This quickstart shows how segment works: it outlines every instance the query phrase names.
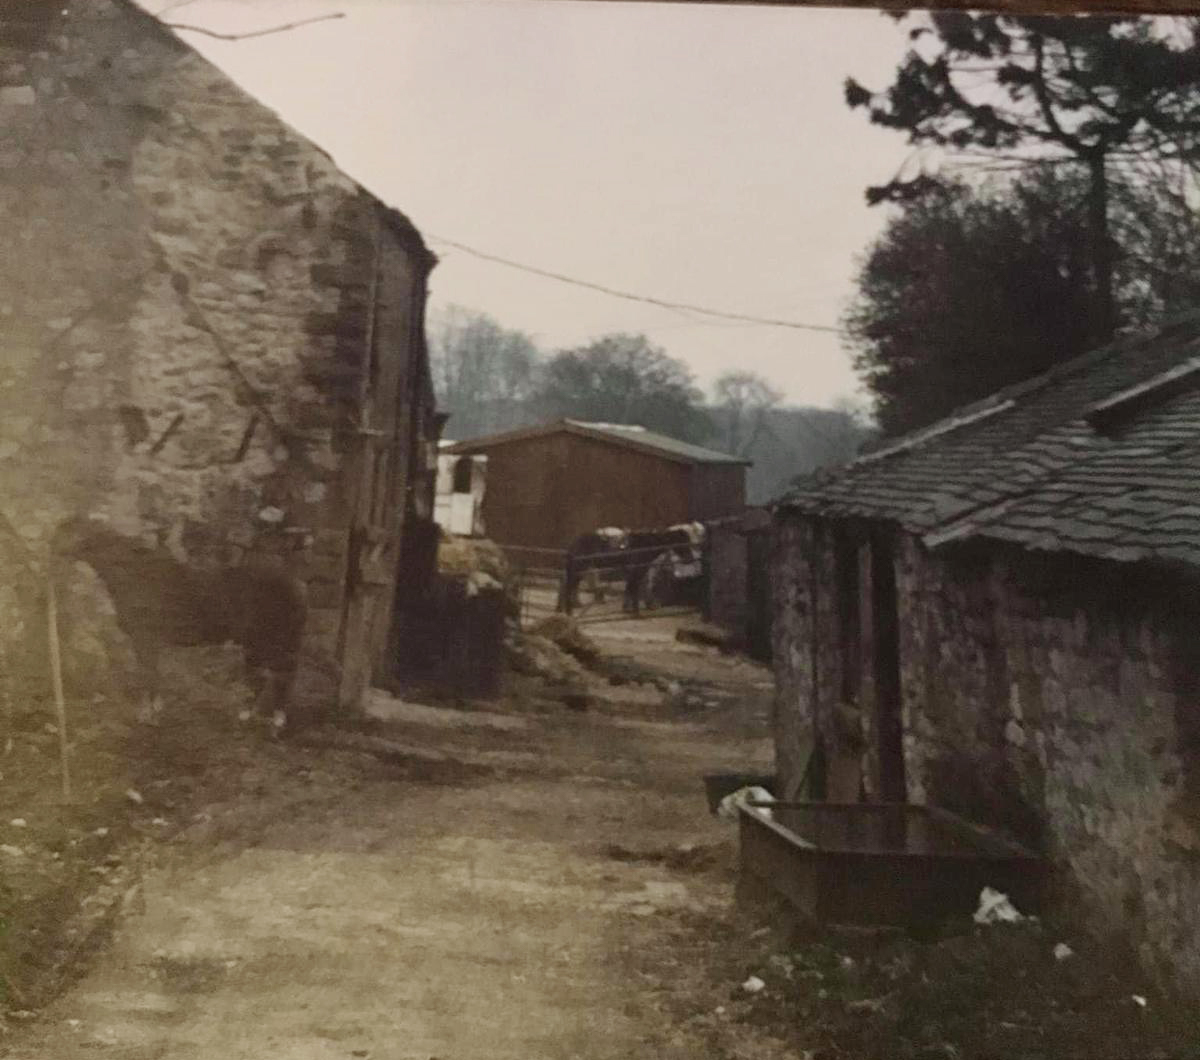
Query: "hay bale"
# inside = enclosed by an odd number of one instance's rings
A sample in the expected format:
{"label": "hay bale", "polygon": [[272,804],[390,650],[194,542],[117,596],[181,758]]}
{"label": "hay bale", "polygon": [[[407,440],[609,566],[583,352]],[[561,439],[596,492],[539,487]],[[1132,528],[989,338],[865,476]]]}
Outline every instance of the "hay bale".
{"label": "hay bale", "polygon": [[511,569],[502,549],[490,540],[450,536],[442,539],[438,548],[438,572],[446,575],[469,577],[473,574],[486,574],[499,583],[507,585],[512,577]]}
{"label": "hay bale", "polygon": [[465,584],[468,595],[475,596],[482,592],[499,590],[505,598],[505,614],[512,620],[520,614],[518,581],[502,549],[490,540],[450,536],[441,538],[438,550],[438,574],[443,581],[460,581]]}

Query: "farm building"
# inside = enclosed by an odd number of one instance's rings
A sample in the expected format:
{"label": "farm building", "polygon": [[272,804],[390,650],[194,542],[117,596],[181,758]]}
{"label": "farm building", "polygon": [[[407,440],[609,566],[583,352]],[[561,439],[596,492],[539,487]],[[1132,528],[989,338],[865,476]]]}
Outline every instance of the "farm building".
{"label": "farm building", "polygon": [[[264,556],[303,583],[307,593],[306,655],[315,669],[298,683],[319,708],[353,708],[384,658],[402,540],[417,520],[431,520],[438,421],[424,343],[425,280],[435,260],[410,222],[342,174],[332,160],[128,0],[23,0],[0,11],[0,119],[5,129],[0,198],[10,250],[0,267],[0,483],[5,593],[0,605],[8,638],[37,607],[26,561],[44,554],[57,524],[71,516],[101,516],[122,536],[167,550],[192,566],[215,568]],[[100,584],[76,567],[66,588],[68,677],[88,682],[119,646]],[[16,642],[11,658],[38,658],[38,651]]]}
{"label": "farm building", "polygon": [[661,435],[637,426],[588,423],[564,419],[554,423],[463,441],[447,449],[452,454],[486,455],[488,484],[482,511],[488,535],[500,545],[563,550],[578,536],[600,527],[651,528],[716,518],[738,512],[745,506],[745,478],[748,461]]}
{"label": "farm building", "polygon": [[903,800],[940,806],[1042,848],[1089,925],[1121,926],[1147,966],[1200,992],[1200,929],[1193,914],[1200,900],[1200,653],[1200,317],[1190,317],[1147,337],[1123,340],[979,402],[932,426],[876,450],[835,473],[802,482],[776,506],[773,531],[774,657],[778,688],[776,745],[783,789],[797,791],[811,746],[818,747],[813,788],[831,799]]}

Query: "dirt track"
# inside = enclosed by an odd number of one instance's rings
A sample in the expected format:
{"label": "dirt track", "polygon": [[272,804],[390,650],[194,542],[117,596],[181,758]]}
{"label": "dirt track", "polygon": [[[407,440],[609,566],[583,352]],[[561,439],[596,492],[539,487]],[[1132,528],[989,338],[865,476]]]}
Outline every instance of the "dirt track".
{"label": "dirt track", "polygon": [[734,1052],[719,1044],[720,1004],[737,984],[708,982],[701,954],[714,944],[712,926],[728,921],[732,892],[732,829],[706,814],[699,777],[708,770],[766,765],[766,674],[754,666],[674,643],[669,623],[596,627],[608,650],[632,655],[682,678],[714,681],[703,694],[665,696],[646,685],[592,685],[600,700],[586,713],[513,702],[492,712],[409,706],[380,697],[380,736],[410,750],[389,763],[355,753],[286,746],[272,749],[240,795],[212,803],[153,858],[109,947],[83,980],[0,1048],[0,1055],[24,1058],[116,1057],[122,1060],[367,1057],[408,1060],[541,1060],[792,1055],[740,1028]]}

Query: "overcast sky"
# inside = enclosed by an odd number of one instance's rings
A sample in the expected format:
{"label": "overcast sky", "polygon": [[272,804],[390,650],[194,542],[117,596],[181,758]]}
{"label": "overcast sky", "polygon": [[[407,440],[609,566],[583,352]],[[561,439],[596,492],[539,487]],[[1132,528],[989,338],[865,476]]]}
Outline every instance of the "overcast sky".
{"label": "overcast sky", "polygon": [[[902,28],[875,12],[754,7],[555,2],[544,0],[190,0],[169,17],[223,31],[243,31],[339,9],[348,17],[273,36],[227,44],[187,32],[180,35],[333,156],[344,170],[412,219],[442,259],[431,279],[432,306],[454,303],[481,309],[553,350],[617,330],[641,332],[692,367],[703,386],[733,367],[760,372],[796,403],[825,405],[858,390],[847,353],[838,335],[710,321],[691,314],[624,301],[481,261],[438,243],[438,236],[537,267],[656,298],[822,325],[836,325],[852,288],[855,257],[878,231],[885,215],[863,203],[864,186],[889,178],[907,155],[902,136],[874,128],[841,100],[847,74],[873,86],[885,85],[907,45]],[[169,7],[169,0],[142,0],[151,12]]]}

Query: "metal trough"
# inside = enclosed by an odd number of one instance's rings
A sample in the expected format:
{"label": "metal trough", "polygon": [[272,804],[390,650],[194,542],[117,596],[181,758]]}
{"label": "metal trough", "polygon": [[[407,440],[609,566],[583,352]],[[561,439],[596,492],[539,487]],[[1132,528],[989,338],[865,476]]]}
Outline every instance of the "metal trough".
{"label": "metal trough", "polygon": [[982,888],[988,885],[1007,894],[1023,914],[1039,910],[1047,864],[1022,846],[940,809],[892,803],[763,802],[739,807],[740,867],[742,875],[781,896],[806,916],[826,922],[880,925],[908,925],[970,915],[976,910]]}

